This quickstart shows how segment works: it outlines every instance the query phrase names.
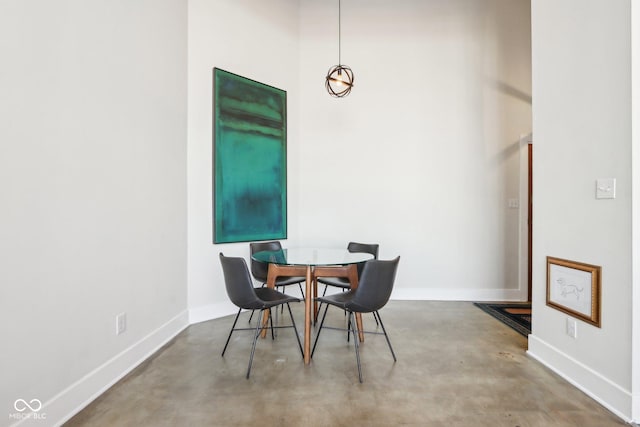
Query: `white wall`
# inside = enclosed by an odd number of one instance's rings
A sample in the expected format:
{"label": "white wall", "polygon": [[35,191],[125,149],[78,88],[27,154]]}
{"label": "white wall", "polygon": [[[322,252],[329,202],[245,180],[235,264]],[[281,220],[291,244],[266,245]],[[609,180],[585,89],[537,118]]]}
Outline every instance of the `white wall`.
{"label": "white wall", "polygon": [[[49,426],[61,420],[186,325],[186,103],[187,9],[185,0],[94,1],[1,1],[0,12],[0,181],[0,334],[3,343],[0,358],[0,406],[3,418],[14,411],[15,399],[40,399]],[[123,335],[115,335],[115,316],[126,311],[129,327]],[[0,424],[11,423],[17,419],[4,418]]]}
{"label": "white wall", "polygon": [[507,208],[508,198],[519,198],[525,209],[525,194],[520,194],[520,161],[520,135],[531,132],[530,1],[499,0],[486,1],[464,0],[443,1],[429,0],[354,0],[342,2],[342,61],[355,72],[354,91],[345,99],[330,98],[323,87],[327,69],[338,62],[338,3],[302,0],[301,114],[300,163],[300,240],[306,244],[345,246],[349,240],[381,243],[381,257],[403,256],[393,297],[436,299],[526,299],[526,281],[521,288],[519,269],[519,210]]}
{"label": "white wall", "polygon": [[[631,262],[631,84],[630,1],[566,0],[539,0],[532,3],[534,130],[534,142],[533,335],[529,341],[529,352],[557,371],[620,415],[629,419],[631,412],[632,299]],[[579,321],[576,340],[564,333],[567,315],[546,306],[546,256],[553,256],[602,266],[602,327],[598,328]],[[617,197],[612,200],[595,200],[595,179],[609,177],[617,179]]]}
{"label": "white wall", "polygon": [[249,257],[248,243],[214,245],[212,227],[212,84],[213,68],[217,67],[276,87],[287,91],[288,125],[288,235],[292,237],[298,235],[299,213],[298,205],[299,183],[299,155],[300,151],[299,126],[299,4],[297,0],[243,0],[239,1],[219,0],[190,0],[189,5],[189,82],[188,153],[189,278],[188,297],[191,321],[195,322],[235,312],[226,295],[218,254],[221,250],[226,255]]}
{"label": "white wall", "polygon": [[234,309],[226,299],[217,252],[248,257],[247,243],[212,245],[211,183],[212,67],[219,67],[288,91],[288,197],[289,239],[284,245],[345,245],[350,240],[381,243],[381,257],[404,256],[394,298],[495,299],[526,299],[526,283],[520,284],[519,259],[519,210],[507,209],[508,198],[520,198],[520,136],[531,131],[530,61],[530,1],[495,0],[483,3],[472,0],[441,1],[352,1],[343,3],[343,60],[356,72],[356,86],[350,97],[336,101],[324,92],[324,74],[337,60],[337,4],[313,1],[243,2],[190,0],[189,4],[189,302],[191,322],[231,313]]}

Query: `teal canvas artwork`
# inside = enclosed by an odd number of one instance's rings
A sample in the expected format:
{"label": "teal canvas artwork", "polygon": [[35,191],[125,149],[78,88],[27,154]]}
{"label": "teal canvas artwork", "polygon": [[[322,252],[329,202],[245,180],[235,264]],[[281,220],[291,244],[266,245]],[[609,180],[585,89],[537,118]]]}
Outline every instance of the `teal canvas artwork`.
{"label": "teal canvas artwork", "polygon": [[214,67],[213,172],[214,243],[224,243],[284,239],[287,235],[286,139],[286,92],[282,90]]}

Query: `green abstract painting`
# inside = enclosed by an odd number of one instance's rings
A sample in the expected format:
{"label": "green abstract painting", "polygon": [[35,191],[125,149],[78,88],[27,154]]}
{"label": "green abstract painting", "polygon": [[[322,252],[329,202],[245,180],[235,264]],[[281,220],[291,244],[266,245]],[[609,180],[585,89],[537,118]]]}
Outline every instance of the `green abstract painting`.
{"label": "green abstract painting", "polygon": [[214,243],[222,243],[282,239],[287,237],[286,136],[286,92],[214,67],[213,172]]}

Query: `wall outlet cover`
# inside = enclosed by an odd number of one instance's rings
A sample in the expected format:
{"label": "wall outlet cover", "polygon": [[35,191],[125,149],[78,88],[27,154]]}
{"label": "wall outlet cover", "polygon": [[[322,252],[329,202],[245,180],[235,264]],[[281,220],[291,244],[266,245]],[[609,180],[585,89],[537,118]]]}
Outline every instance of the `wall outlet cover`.
{"label": "wall outlet cover", "polygon": [[596,180],[596,199],[614,199],[616,192],[616,178],[602,178]]}

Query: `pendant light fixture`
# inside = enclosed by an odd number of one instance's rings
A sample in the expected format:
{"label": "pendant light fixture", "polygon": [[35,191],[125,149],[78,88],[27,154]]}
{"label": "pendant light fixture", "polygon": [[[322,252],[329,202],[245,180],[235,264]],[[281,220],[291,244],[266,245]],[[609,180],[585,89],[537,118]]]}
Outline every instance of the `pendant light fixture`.
{"label": "pendant light fixture", "polygon": [[338,0],[339,6],[339,59],[338,64],[331,67],[328,72],[326,77],[325,86],[329,94],[334,97],[343,97],[349,94],[353,86],[354,76],[351,68],[345,65],[341,64],[341,0]]}

